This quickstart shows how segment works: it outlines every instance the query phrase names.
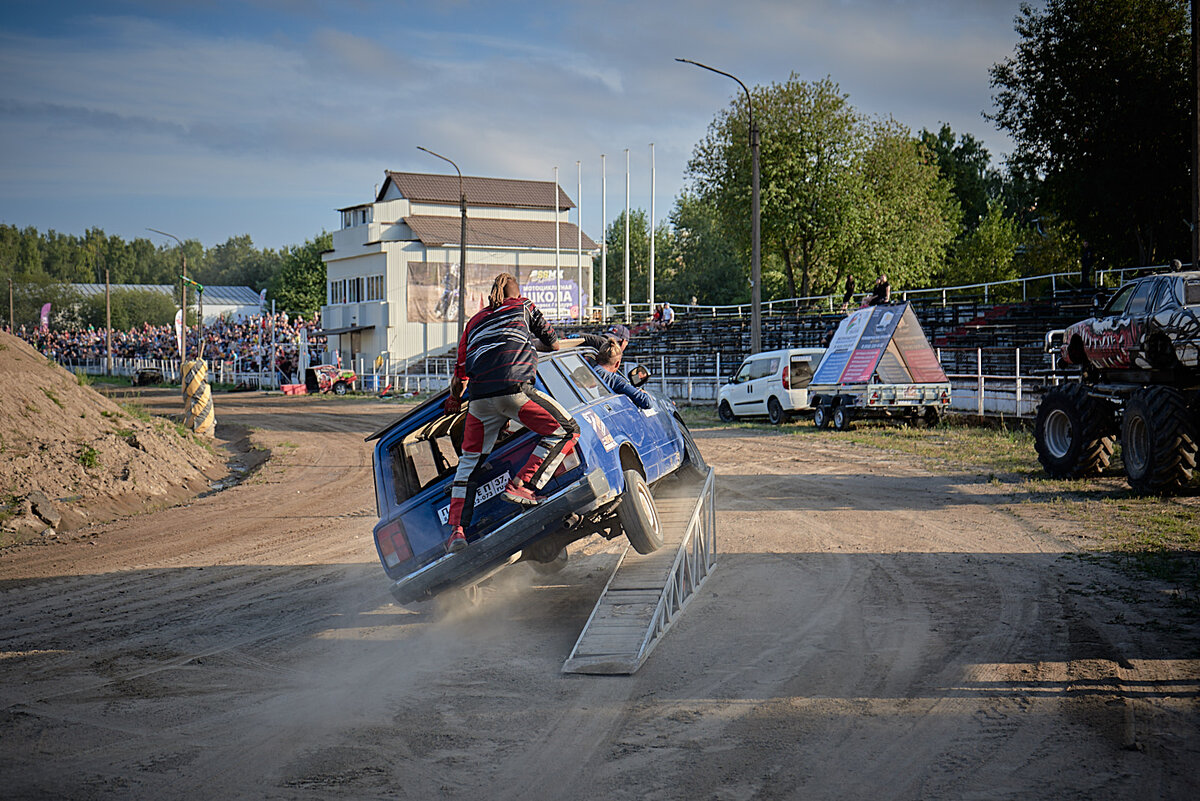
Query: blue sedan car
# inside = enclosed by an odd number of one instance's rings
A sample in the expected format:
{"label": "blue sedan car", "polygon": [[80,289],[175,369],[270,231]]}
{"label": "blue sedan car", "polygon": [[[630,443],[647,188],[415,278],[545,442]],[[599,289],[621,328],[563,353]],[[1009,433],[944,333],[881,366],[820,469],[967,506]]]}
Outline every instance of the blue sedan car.
{"label": "blue sedan car", "polygon": [[[444,391],[371,437],[378,517],[374,532],[378,554],[399,603],[425,600],[449,588],[474,586],[507,564],[527,560],[547,570],[564,564],[569,543],[596,533],[611,539],[624,534],[638,553],[650,553],[663,545],[663,535],[650,486],[670,476],[702,478],[708,470],[673,401],[652,392],[652,408],[640,410],[627,396],[610,392],[589,361],[590,349],[578,348],[541,355],[536,388],[549,393],[573,414],[582,429],[578,444],[541,493],[545,500],[536,507],[520,507],[502,498],[505,485],[526,461],[539,437],[522,426],[503,432],[482,467],[471,525],[467,529],[468,549],[453,555],[445,554],[451,486],[461,447],[466,411],[449,416],[443,412]],[[649,375],[635,364],[628,371],[635,384],[645,383]]]}

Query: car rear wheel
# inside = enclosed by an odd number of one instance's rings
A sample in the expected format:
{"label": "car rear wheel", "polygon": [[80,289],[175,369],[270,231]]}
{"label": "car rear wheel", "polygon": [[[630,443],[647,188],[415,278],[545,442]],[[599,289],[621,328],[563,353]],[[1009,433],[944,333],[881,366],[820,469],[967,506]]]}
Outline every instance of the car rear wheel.
{"label": "car rear wheel", "polygon": [[1137,492],[1158,493],[1175,491],[1187,484],[1194,474],[1197,460],[1197,431],[1183,394],[1171,387],[1150,387],[1136,392],[1127,400],[1122,427],[1122,455],[1129,484]]}
{"label": "car rear wheel", "polygon": [[1115,425],[1111,406],[1105,402],[1089,396],[1085,386],[1078,383],[1068,383],[1050,389],[1039,406],[1035,423],[1035,447],[1039,461],[1050,477],[1057,478],[1075,478],[1099,474],[1109,463],[1113,450]]}
{"label": "car rear wheel", "polygon": [[718,415],[721,421],[728,423],[733,421],[735,417],[730,405],[727,401],[722,401],[718,408]]}
{"label": "car rear wheel", "polygon": [[635,470],[626,470],[624,474],[625,480],[625,487],[617,513],[623,529],[632,547],[640,554],[649,554],[662,547],[664,540],[661,524],[650,488],[640,473]]}
{"label": "car rear wheel", "polygon": [[775,425],[781,425],[788,422],[789,414],[783,409],[779,400],[772,396],[767,403],[769,421]]}
{"label": "car rear wheel", "polygon": [[827,428],[829,421],[829,407],[823,405],[819,405],[814,409],[813,418],[814,426],[819,429]]}
{"label": "car rear wheel", "polygon": [[343,381],[338,381],[333,385],[332,390],[334,394],[340,396],[344,396],[347,392],[347,384]]}

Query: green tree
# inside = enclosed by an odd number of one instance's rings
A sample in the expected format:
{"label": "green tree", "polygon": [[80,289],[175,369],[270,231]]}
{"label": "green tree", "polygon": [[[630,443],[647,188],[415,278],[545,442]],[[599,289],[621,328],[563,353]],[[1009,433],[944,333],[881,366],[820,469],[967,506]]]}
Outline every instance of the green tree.
{"label": "green tree", "polygon": [[1022,231],[1019,225],[1004,213],[1003,205],[995,199],[988,206],[983,218],[975,228],[954,244],[951,256],[947,261],[945,280],[950,285],[964,285],[1013,279],[1019,277],[1015,259],[1022,240]]}
{"label": "green tree", "polygon": [[[859,197],[860,184],[854,170],[855,155],[862,150],[862,119],[831,78],[809,84],[792,75],[785,83],[755,88],[752,93],[760,134],[761,233],[764,265],[772,252],[779,258],[788,296],[811,295],[814,287],[831,284],[841,278],[832,261],[843,248],[846,221]],[[724,218],[725,226],[745,253],[750,253],[752,159],[748,139],[748,109],[740,94],[710,125],[707,135],[697,146],[687,169],[699,194],[712,199]]]}
{"label": "green tree", "polygon": [[[649,253],[648,216],[643,209],[631,209],[629,213],[630,255],[630,303],[643,305],[648,299]],[[624,304],[625,214],[623,210],[621,215],[609,225],[605,235],[607,244],[607,302],[618,306]],[[656,231],[655,245],[656,281],[656,295],[663,297],[663,292],[659,290],[660,275],[671,268],[670,252],[671,248],[670,235],[666,226],[660,225]],[[598,276],[602,259],[597,255],[592,262]]]}
{"label": "green tree", "polygon": [[302,245],[287,248],[282,257],[280,267],[271,279],[267,295],[275,300],[279,311],[285,311],[292,315],[301,314],[307,317],[314,316],[325,302],[327,270],[321,254],[332,249],[332,235],[323,231],[320,235]]}
{"label": "green tree", "polygon": [[[115,290],[110,293],[112,326],[114,330],[126,330],[148,323],[152,325],[169,325],[173,322],[177,306],[173,298],[158,292],[139,290]],[[106,320],[105,298],[103,294],[88,296],[79,306],[79,324],[103,328]]]}
{"label": "green tree", "polygon": [[956,136],[948,124],[943,124],[936,134],[923,128],[919,137],[921,142],[936,158],[942,176],[950,182],[953,195],[961,207],[963,232],[968,234],[979,225],[989,210],[989,202],[1000,194],[1002,183],[1000,173],[990,167],[990,153],[970,132]]}
{"label": "green tree", "polygon": [[1012,161],[1016,173],[1041,180],[1042,210],[1058,213],[1115,265],[1152,264],[1190,251],[1185,221],[1191,217],[1189,194],[1189,139],[1192,129],[1190,98],[1195,101],[1191,72],[1188,4],[1182,0],[1048,0],[1042,10],[1023,3],[1014,25],[1020,37],[1014,54],[991,68],[996,122],[1013,136],[1017,146]]}
{"label": "green tree", "polygon": [[947,181],[925,147],[903,126],[893,120],[880,120],[870,124],[865,149],[855,158],[856,176],[860,182],[858,201],[848,213],[842,239],[848,247],[840,260],[856,278],[872,280],[880,273],[886,273],[893,287],[926,287],[944,262],[947,247],[959,231],[960,210]]}
{"label": "green tree", "polygon": [[669,256],[671,263],[666,281],[664,296],[678,298],[680,302],[688,302],[694,295],[701,304],[726,305],[749,301],[748,264],[725,229],[721,216],[711,200],[686,191],[677,198],[669,219],[674,229],[673,248]]}
{"label": "green tree", "polygon": [[195,280],[204,284],[231,286],[248,286],[257,290],[266,287],[281,265],[283,257],[275,251],[255,248],[249,234],[230,238],[225,242],[208,250],[201,268],[194,271]]}

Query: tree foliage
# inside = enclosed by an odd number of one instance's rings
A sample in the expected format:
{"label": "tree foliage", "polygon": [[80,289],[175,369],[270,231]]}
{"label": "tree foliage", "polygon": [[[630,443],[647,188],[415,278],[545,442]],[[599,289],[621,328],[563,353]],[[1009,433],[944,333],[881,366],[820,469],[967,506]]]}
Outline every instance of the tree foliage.
{"label": "tree foliage", "polygon": [[1017,172],[1041,180],[1042,208],[1072,222],[1080,235],[1094,243],[1098,252],[1117,265],[1157,263],[1190,250],[1185,220],[1190,219],[1189,178],[1189,138],[1192,127],[1189,98],[1194,96],[1190,65],[1189,5],[1183,0],[1048,0],[1042,10],[1024,3],[1014,23],[1020,38],[1014,54],[990,69],[995,105],[994,119],[1017,143],[1012,163]]}
{"label": "tree foliage", "polygon": [[325,301],[327,269],[321,254],[332,249],[332,235],[326,232],[302,245],[290,247],[284,253],[281,266],[271,279],[269,295],[276,300],[278,310],[310,317],[316,314]]}
{"label": "tree foliage", "polygon": [[[761,219],[764,289],[771,288],[766,265],[777,265],[780,274],[779,291],[795,298],[833,290],[851,272],[865,285],[885,270],[894,284],[924,285],[941,262],[945,247],[956,231],[958,210],[937,167],[904,128],[891,120],[871,122],[858,113],[831,79],[809,84],[792,75],[787,82],[753,89],[752,96],[761,135]],[[724,229],[748,263],[750,246],[752,157],[747,135],[749,120],[745,97],[738,97],[711,123],[705,138],[697,145],[688,168],[696,194],[719,212]]]}
{"label": "tree foliage", "polygon": [[919,137],[921,142],[935,157],[941,173],[950,183],[952,192],[961,209],[961,222],[964,233],[969,233],[977,227],[988,213],[990,201],[1000,195],[1002,184],[1001,174],[990,166],[990,152],[970,132],[957,136],[948,124],[943,124],[936,134],[923,128]]}

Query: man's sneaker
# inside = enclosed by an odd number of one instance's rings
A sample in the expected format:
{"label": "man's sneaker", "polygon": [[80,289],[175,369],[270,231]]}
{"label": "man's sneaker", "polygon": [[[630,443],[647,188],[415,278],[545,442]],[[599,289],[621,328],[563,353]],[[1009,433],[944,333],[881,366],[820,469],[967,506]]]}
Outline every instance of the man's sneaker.
{"label": "man's sneaker", "polygon": [[445,546],[447,552],[452,554],[464,550],[468,545],[462,526],[455,526],[450,537]]}
{"label": "man's sneaker", "polygon": [[504,497],[510,501],[522,505],[534,506],[540,503],[541,499],[534,495],[532,491],[526,486],[516,486],[511,480],[507,485],[504,491]]}

